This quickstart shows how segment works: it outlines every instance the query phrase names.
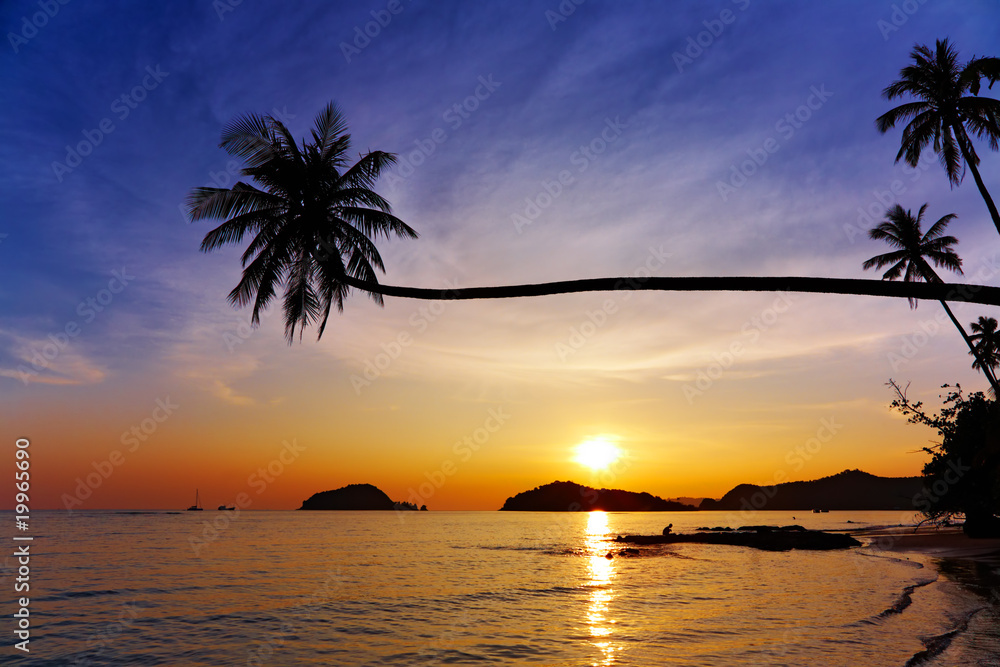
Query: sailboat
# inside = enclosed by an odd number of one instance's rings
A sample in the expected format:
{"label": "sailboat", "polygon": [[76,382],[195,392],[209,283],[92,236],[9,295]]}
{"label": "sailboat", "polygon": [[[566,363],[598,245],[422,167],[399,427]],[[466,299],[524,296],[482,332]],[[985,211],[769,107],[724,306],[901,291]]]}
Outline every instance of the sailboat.
{"label": "sailboat", "polygon": [[199,498],[198,491],[196,488],[196,500],[195,504],[187,508],[187,511],[201,511],[204,509],[199,506]]}

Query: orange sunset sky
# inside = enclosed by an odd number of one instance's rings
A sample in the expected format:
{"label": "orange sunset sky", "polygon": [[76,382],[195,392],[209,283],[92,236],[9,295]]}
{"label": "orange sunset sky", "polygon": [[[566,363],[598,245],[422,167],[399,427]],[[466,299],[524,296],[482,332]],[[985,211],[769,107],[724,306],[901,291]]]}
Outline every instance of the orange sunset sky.
{"label": "orange sunset sky", "polygon": [[[931,222],[952,211],[967,282],[999,284],[1000,242],[971,178],[953,190],[933,155],[917,169],[894,164],[900,130],[879,135],[873,120],[891,107],[879,94],[898,74],[914,44],[950,36],[965,58],[997,52],[996,24],[946,4],[930,4],[889,34],[878,27],[890,9],[855,2],[849,11],[811,5],[808,32],[794,10],[733,3],[735,20],[697,56],[679,58],[708,15],[700,3],[648,14],[588,4],[554,27],[539,14],[469,22],[431,7],[410,6],[357,54],[343,48],[368,10],[341,6],[266,37],[248,54],[243,40],[269,20],[246,2],[220,22],[207,2],[201,16],[158,15],[99,17],[68,5],[46,33],[60,52],[30,41],[3,75],[12,102],[4,108],[3,214],[0,236],[0,477],[11,479],[15,438],[31,439],[32,509],[185,508],[199,495],[208,509],[249,493],[253,509],[293,509],[315,492],[363,482],[435,510],[497,510],[508,496],[558,479],[677,497],[720,496],[738,483],[814,479],[854,467],[883,476],[919,475],[934,433],[889,411],[891,377],[935,409],[943,382],[986,389],[959,335],[932,301],[912,311],[904,300],[804,294],[591,293],[514,300],[436,303],[387,297],[384,309],[355,294],[317,342],[314,329],[290,347],[283,341],[280,311],[272,309],[258,330],[225,299],[240,277],[239,247],[207,255],[197,249],[210,224],[188,224],[179,209],[193,186],[232,184],[238,167],[218,146],[221,129],[241,112],[280,113],[297,137],[305,136],[319,108],[335,99],[347,116],[355,150],[396,151],[401,160],[376,188],[421,238],[379,242],[389,284],[441,288],[611,276],[785,275],[878,278],[860,264],[885,249],[864,236],[891,202],[915,210],[928,201]],[[601,475],[574,460],[577,445],[596,438],[616,445],[623,458]],[[108,118],[114,127],[75,166],[71,156]],[[1000,159],[984,146],[980,170],[996,185]],[[966,324],[990,309],[959,303],[954,310]],[[0,509],[14,506],[5,490]]]}

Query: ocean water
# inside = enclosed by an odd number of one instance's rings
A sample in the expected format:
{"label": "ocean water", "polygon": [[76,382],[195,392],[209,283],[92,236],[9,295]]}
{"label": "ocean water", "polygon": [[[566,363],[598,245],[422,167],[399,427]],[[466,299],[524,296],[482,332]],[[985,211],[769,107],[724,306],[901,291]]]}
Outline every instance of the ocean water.
{"label": "ocean water", "polygon": [[[727,513],[277,512],[126,513],[104,512],[33,512],[30,655],[24,657],[5,640],[0,659],[3,665],[509,665],[1000,665],[1000,564],[945,561],[888,552],[876,545],[848,551],[771,553],[739,547],[690,544],[643,547],[636,556],[618,552],[626,546],[609,541],[619,533],[658,533],[670,522],[678,533],[703,525],[738,525],[741,518]],[[837,529],[900,523],[899,512],[829,513],[759,512],[752,522]],[[14,610],[12,557],[2,563],[3,608]],[[5,613],[5,636],[12,637],[11,617]]]}

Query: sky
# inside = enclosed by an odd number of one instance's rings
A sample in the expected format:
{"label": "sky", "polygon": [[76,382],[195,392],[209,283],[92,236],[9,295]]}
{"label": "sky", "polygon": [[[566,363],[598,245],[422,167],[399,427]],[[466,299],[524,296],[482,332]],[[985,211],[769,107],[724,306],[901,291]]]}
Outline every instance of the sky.
{"label": "sky", "polygon": [[[885,249],[864,236],[894,202],[914,211],[928,202],[928,224],[951,212],[968,282],[1000,285],[1000,240],[971,178],[952,189],[932,153],[916,168],[894,163],[901,131],[878,134],[873,120],[894,105],[880,97],[917,45],[949,36],[964,59],[1000,53],[995,2],[613,2],[544,0],[504,3],[195,1],[163,3],[41,1],[0,4],[0,91],[0,437],[4,442],[0,474],[13,473],[15,439],[30,439],[33,509],[182,508],[194,501],[256,509],[293,509],[314,492],[371,482],[393,497],[440,509],[497,510],[508,496],[558,479],[670,496],[720,496],[736,484],[820,478],[853,467],[887,477],[919,474],[935,434],[891,412],[890,377],[935,409],[943,383],[986,389],[963,343],[937,303],[831,295],[724,293],[592,293],[501,301],[433,302],[387,298],[383,308],[355,294],[317,342],[314,330],[289,347],[279,313],[252,330],[248,311],[232,308],[226,298],[239,279],[241,246],[206,255],[197,248],[210,222],[188,223],[182,203],[194,186],[232,186],[242,166],[217,146],[223,126],[245,112],[275,115],[302,138],[323,106],[335,100],[349,121],[353,158],[372,149],[397,153],[400,159],[375,187],[420,237],[379,242],[389,284],[444,288],[597,277],[783,275],[878,278],[860,264]],[[575,461],[576,447],[585,441],[611,443],[622,456],[598,472]],[[986,184],[1000,194],[1000,158],[978,143]],[[990,309],[959,303],[955,314],[969,323]]]}

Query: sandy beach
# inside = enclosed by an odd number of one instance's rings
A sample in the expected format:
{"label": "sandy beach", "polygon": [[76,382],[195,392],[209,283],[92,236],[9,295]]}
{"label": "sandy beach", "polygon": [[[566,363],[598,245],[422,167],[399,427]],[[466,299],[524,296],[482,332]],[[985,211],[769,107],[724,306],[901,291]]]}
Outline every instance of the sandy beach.
{"label": "sandy beach", "polygon": [[1000,538],[984,539],[972,539],[963,534],[961,527],[949,527],[921,526],[915,530],[913,526],[898,526],[863,529],[848,531],[853,536],[868,546],[888,551],[903,552],[914,552],[942,558],[965,558],[987,560],[1000,560]]}

